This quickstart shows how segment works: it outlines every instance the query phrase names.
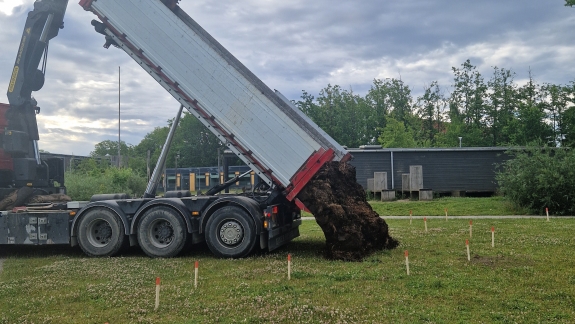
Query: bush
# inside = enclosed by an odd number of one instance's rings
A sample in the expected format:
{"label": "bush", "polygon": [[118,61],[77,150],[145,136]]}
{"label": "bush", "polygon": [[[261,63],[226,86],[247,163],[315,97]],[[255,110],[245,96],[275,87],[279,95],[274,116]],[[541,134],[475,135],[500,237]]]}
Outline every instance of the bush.
{"label": "bush", "polygon": [[142,196],[145,190],[147,182],[145,178],[136,174],[132,169],[126,168],[120,169],[112,167],[89,170],[85,169],[66,172],[65,179],[68,195],[74,200],[89,200],[93,194],[122,193],[126,193],[133,197],[138,197]]}
{"label": "bush", "polygon": [[567,148],[556,149],[546,148],[530,148],[525,150],[509,152],[514,157],[503,164],[503,171],[497,174],[497,178],[501,192],[517,206],[527,208],[533,213],[543,214],[547,206],[552,214],[563,215],[575,215],[575,203],[573,195],[575,191],[575,151]]}

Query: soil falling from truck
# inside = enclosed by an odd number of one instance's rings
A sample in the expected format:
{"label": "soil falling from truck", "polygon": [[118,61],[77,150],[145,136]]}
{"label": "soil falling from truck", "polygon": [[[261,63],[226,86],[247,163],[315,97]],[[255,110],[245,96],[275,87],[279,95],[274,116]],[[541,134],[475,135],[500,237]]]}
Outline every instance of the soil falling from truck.
{"label": "soil falling from truck", "polygon": [[347,163],[332,162],[325,165],[306,186],[299,194],[298,197],[312,213],[324,233],[326,240],[326,258],[349,261],[360,261],[374,251],[384,249],[392,249],[398,246],[399,242],[390,236],[386,222],[371,208],[367,201],[365,192],[362,186],[357,183],[355,168]]}

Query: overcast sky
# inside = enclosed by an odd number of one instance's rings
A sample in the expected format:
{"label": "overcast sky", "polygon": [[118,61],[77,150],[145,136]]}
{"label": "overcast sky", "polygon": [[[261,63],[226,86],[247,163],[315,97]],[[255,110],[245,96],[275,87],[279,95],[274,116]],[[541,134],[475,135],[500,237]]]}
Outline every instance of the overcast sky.
{"label": "overcast sky", "polygon": [[[337,84],[364,96],[374,79],[401,78],[418,96],[424,87],[435,80],[449,93],[453,77],[450,67],[459,67],[468,58],[488,81],[494,66],[513,70],[518,84],[525,82],[530,68],[537,83],[567,84],[575,79],[575,8],[564,7],[564,0],[531,0],[517,1],[483,0],[477,1],[443,0],[358,1],[348,0],[217,0],[182,0],[180,6],[215,38],[272,89],[278,89],[290,99],[299,99],[302,89],[316,96],[328,84]],[[34,95],[42,109],[38,119],[41,140],[40,148],[54,153],[86,155],[92,151],[95,144],[104,140],[117,140],[118,124],[118,66],[122,71],[121,94],[122,140],[135,145],[156,126],[165,126],[167,120],[174,117],[180,105],[120,49],[103,49],[104,37],[94,31],[89,22],[96,17],[80,7],[77,0],[70,0],[65,19],[65,28],[51,41],[45,87]],[[27,12],[32,10],[33,0],[0,0],[0,102],[8,102],[5,96]]]}

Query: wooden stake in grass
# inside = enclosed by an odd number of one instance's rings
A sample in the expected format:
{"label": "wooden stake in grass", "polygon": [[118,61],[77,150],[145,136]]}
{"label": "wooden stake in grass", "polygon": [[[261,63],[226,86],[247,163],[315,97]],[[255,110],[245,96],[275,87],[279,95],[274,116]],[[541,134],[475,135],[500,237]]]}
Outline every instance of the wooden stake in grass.
{"label": "wooden stake in grass", "polygon": [[409,276],[410,274],[409,265],[408,250],[405,250],[404,255],[405,255],[405,259],[407,275]]}
{"label": "wooden stake in grass", "polygon": [[155,302],[155,306],[154,310],[156,310],[159,308],[160,298],[160,277],[156,277],[156,293]]}
{"label": "wooden stake in grass", "polygon": [[494,234],[495,230],[493,226],[491,229],[492,239],[492,247],[494,247]]}
{"label": "wooden stake in grass", "polygon": [[446,207],[444,211],[445,211],[445,219],[447,222],[448,218],[448,210]]}
{"label": "wooden stake in grass", "polygon": [[473,222],[471,219],[469,222],[469,230],[470,238],[472,238],[472,230]]}
{"label": "wooden stake in grass", "polygon": [[470,253],[469,240],[466,240],[467,257],[468,261],[470,261]]}
{"label": "wooden stake in grass", "polygon": [[427,232],[428,231],[427,226],[427,219],[428,218],[424,217],[425,232]]}
{"label": "wooden stake in grass", "polygon": [[288,262],[288,280],[291,280],[291,254],[288,254],[287,258]]}
{"label": "wooden stake in grass", "polygon": [[547,221],[549,221],[549,212],[547,207],[546,210]]}
{"label": "wooden stake in grass", "polygon": [[410,217],[410,226],[412,223],[412,210],[409,211]]}
{"label": "wooden stake in grass", "polygon": [[198,274],[199,262],[197,261],[195,261],[194,278],[194,288],[197,288],[198,280]]}

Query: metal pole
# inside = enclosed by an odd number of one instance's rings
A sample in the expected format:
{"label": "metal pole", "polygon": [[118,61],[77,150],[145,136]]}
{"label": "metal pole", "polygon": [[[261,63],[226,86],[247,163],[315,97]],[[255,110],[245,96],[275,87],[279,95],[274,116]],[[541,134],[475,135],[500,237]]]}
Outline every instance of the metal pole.
{"label": "metal pole", "polygon": [[151,152],[149,149],[147,152],[147,178],[148,182],[150,178],[150,158]]}
{"label": "metal pole", "polygon": [[120,108],[121,103],[120,100],[121,100],[120,93],[120,86],[121,76],[120,65],[118,68],[119,75],[118,73],[118,168],[122,167],[121,166],[121,142],[120,131],[121,127],[120,123],[121,119]]}
{"label": "metal pole", "polygon": [[391,172],[391,189],[393,190],[395,189],[394,178],[394,158],[393,151],[390,152]]}
{"label": "metal pole", "polygon": [[[166,172],[164,167],[166,163],[167,154],[171,145],[184,106],[181,105],[167,136],[166,141],[163,147],[157,163],[150,180],[148,183],[146,190],[144,194],[144,198],[151,198],[155,197],[157,185],[159,181],[161,174],[161,170],[164,169],[165,179],[167,178]],[[164,191],[167,191],[167,181],[165,181]]]}

